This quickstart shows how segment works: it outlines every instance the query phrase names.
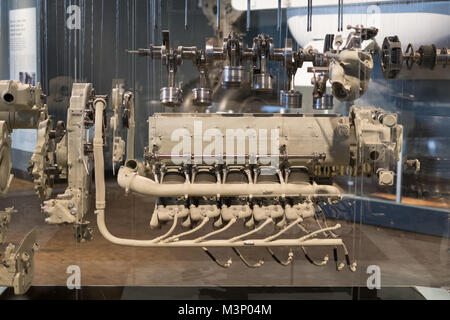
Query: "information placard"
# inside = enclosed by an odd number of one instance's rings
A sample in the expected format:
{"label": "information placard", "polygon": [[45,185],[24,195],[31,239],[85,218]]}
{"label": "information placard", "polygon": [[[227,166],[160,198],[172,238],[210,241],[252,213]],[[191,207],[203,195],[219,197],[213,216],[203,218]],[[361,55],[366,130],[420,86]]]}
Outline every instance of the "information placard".
{"label": "information placard", "polygon": [[[23,83],[32,85],[36,85],[37,69],[37,39],[36,8],[26,8],[22,9],[17,9],[9,11],[9,36],[10,58],[10,78],[14,80],[19,80]],[[29,152],[34,152],[37,139],[37,130],[14,130],[12,136],[12,148]]]}

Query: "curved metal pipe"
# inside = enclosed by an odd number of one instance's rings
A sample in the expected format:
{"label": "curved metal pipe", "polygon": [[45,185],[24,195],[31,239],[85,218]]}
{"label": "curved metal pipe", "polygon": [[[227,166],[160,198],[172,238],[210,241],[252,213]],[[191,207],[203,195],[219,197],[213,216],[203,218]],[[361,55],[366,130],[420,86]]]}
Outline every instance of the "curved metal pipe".
{"label": "curved metal pipe", "polygon": [[276,234],[271,236],[264,239],[264,241],[272,241],[277,238],[279,237],[290,229],[296,225],[297,225],[303,221],[303,218],[298,218],[297,220],[293,222],[285,228]]}
{"label": "curved metal pipe", "polygon": [[300,241],[304,241],[308,239],[317,235],[317,234],[324,233],[328,231],[332,231],[341,228],[341,225],[339,224],[337,224],[333,227],[326,228],[312,232],[298,239]]}
{"label": "curved metal pipe", "polygon": [[312,246],[342,246],[343,242],[342,239],[315,239],[300,241],[297,239],[289,239],[277,240],[270,242],[266,242],[260,239],[240,241],[231,243],[229,240],[212,240],[195,243],[191,240],[187,240],[167,243],[163,242],[156,243],[152,240],[140,240],[121,238],[112,235],[107,228],[105,222],[105,211],[101,209],[96,211],[97,217],[97,223],[99,231],[105,239],[115,244],[119,245],[137,247],[230,247],[231,244],[234,247],[280,247],[287,246],[285,247]]}
{"label": "curved metal pipe", "polygon": [[227,225],[219,230],[215,231],[198,238],[193,241],[196,242],[201,242],[206,240],[206,239],[218,234],[219,234],[227,230],[238,221],[236,220],[238,219],[234,218],[230,220]]}
{"label": "curved metal pipe", "polygon": [[[266,226],[271,223],[273,223],[273,219],[272,218],[268,218],[267,220],[255,229],[251,231],[233,238],[228,241],[231,242],[235,242],[248,236],[258,232],[264,228]],[[265,241],[264,239],[263,241]]]}
{"label": "curved metal pipe", "polygon": [[205,196],[215,196],[220,195],[224,197],[251,196],[257,197],[292,196],[330,197],[339,198],[343,197],[341,193],[336,187],[327,185],[291,184],[235,184],[231,185],[223,184],[179,184],[167,185],[159,184],[148,178],[140,176],[134,168],[123,167],[119,170],[118,177],[118,184],[128,192],[131,191],[139,194],[160,197],[175,197],[187,195],[192,197]]}
{"label": "curved metal pipe", "polygon": [[168,237],[175,231],[177,225],[178,219],[178,214],[175,214],[173,223],[171,227],[167,233],[155,239],[154,240],[155,244],[157,242],[159,242]]}
{"label": "curved metal pipe", "polygon": [[173,236],[163,241],[164,242],[180,241],[179,240],[179,238],[192,234],[196,232],[205,226],[209,219],[208,217],[205,217],[199,225],[193,229],[189,231],[176,235]]}
{"label": "curved metal pipe", "polygon": [[[327,223],[326,217],[321,207],[319,206],[317,206],[319,211],[321,214],[324,224],[326,228],[330,228],[329,227]],[[329,231],[329,235],[333,238],[337,238],[339,236],[334,233],[335,232]],[[318,221],[319,220],[316,220],[318,223],[320,225]]]}

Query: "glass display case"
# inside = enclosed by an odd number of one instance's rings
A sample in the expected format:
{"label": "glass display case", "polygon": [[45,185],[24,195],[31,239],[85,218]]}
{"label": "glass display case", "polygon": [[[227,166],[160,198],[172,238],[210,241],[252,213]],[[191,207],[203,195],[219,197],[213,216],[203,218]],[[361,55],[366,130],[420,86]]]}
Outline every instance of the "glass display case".
{"label": "glass display case", "polygon": [[0,299],[66,298],[71,299],[243,299],[403,299],[449,299],[450,133],[449,51],[450,7],[448,1],[355,1],[135,0],[6,0],[0,2],[0,211],[1,262],[0,267]]}

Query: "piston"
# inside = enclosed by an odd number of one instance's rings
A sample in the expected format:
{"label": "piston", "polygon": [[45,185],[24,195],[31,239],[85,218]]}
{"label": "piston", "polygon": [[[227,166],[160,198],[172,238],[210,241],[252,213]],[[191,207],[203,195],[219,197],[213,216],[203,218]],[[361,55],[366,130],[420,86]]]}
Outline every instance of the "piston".
{"label": "piston", "polygon": [[281,91],[280,94],[280,103],[283,108],[302,108],[302,95],[303,94],[298,91],[291,90],[289,91]]}
{"label": "piston", "polygon": [[208,88],[196,88],[192,90],[192,97],[193,103],[195,106],[199,106],[206,107],[211,105],[212,103],[212,90]]}
{"label": "piston", "polygon": [[313,98],[313,109],[318,110],[332,110],[334,107],[333,100],[334,96],[330,94],[326,94],[321,97],[315,98]]}
{"label": "piston", "polygon": [[258,74],[254,74],[253,77],[252,89],[255,91],[263,92],[270,91],[273,89],[272,80],[272,76],[269,74],[263,73],[265,74],[260,73]]}
{"label": "piston", "polygon": [[183,101],[183,92],[180,88],[172,87],[165,87],[161,89],[160,94],[160,101],[162,105],[169,107],[175,107],[180,105]]}
{"label": "piston", "polygon": [[223,70],[222,85],[224,88],[235,87],[240,87],[241,84],[243,79],[244,72],[244,68],[241,66],[225,66]]}

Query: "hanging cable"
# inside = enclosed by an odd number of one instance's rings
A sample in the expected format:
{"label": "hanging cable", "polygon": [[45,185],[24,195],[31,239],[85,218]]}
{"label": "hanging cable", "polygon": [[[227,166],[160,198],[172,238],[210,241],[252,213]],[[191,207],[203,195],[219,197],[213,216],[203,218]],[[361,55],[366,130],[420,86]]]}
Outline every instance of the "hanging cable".
{"label": "hanging cable", "polygon": [[[318,205],[318,210],[321,214],[321,216],[325,226],[325,228],[329,228],[325,215],[321,207],[319,206]],[[333,238],[338,238],[338,237],[334,232],[330,231],[328,231],[328,234]],[[316,220],[321,228],[322,228],[319,222],[318,221],[318,216],[316,219]],[[314,216],[316,217],[318,215]]]}
{"label": "hanging cable", "polygon": [[321,262],[317,262],[312,259],[308,254],[305,247],[303,246],[301,246],[301,248],[304,254],[306,259],[312,264],[316,266],[324,266],[328,263],[329,259],[329,256],[327,255],[323,258]]}
{"label": "hanging cable", "polygon": [[269,248],[267,246],[266,249],[272,257],[276,262],[283,266],[287,266],[291,264],[293,260],[294,256],[292,249],[290,249],[290,251],[288,255],[288,257],[286,261],[284,261],[277,257],[273,251]]}
{"label": "hanging cable", "polygon": [[253,265],[248,262],[242,255],[238,249],[234,247],[232,247],[232,249],[234,252],[240,259],[248,268],[257,268],[261,267],[264,263],[264,260],[262,259],[260,259],[258,263],[254,264]]}
{"label": "hanging cable", "polygon": [[342,244],[344,251],[346,262],[349,268],[352,272],[356,272],[356,268],[357,266],[356,259],[352,264],[350,261],[349,253],[347,248],[345,244]]}
{"label": "hanging cable", "polygon": [[212,253],[211,254],[207,248],[202,248],[204,252],[208,255],[209,258],[219,266],[223,268],[229,268],[232,264],[232,260],[230,257],[229,259],[226,263],[222,263],[218,261]]}
{"label": "hanging cable", "polygon": [[341,262],[340,264],[338,261],[338,253],[337,248],[336,246],[333,250],[334,260],[336,265],[336,269],[337,271],[341,271],[345,266],[345,264]]}

